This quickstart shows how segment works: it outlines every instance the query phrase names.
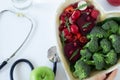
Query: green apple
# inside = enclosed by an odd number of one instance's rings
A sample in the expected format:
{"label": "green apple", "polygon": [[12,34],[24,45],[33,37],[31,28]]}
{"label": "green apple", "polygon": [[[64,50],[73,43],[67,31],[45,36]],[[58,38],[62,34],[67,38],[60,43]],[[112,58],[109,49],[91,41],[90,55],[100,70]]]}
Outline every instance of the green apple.
{"label": "green apple", "polygon": [[54,80],[54,73],[51,68],[46,67],[42,66],[44,67],[39,67],[35,69],[31,72],[30,80]]}

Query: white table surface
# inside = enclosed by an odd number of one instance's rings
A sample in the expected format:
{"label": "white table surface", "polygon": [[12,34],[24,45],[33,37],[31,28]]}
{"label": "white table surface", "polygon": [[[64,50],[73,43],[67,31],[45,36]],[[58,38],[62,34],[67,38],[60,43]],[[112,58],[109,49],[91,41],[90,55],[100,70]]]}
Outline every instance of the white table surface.
{"label": "white table surface", "polygon": [[[34,21],[34,30],[31,36],[27,42],[14,58],[12,58],[9,62],[0,72],[0,80],[10,80],[9,75],[10,69],[12,65],[17,59],[24,58],[29,60],[33,63],[35,67],[43,66],[47,66],[51,68],[52,68],[53,64],[47,59],[47,50],[52,46],[56,45],[55,30],[55,24],[54,26],[55,18],[55,14],[56,10],[59,5],[63,0],[33,0],[33,3],[31,7],[27,9],[23,10],[19,10],[14,8],[12,5],[11,0],[0,0],[0,11],[6,9],[10,9],[15,11],[19,11],[25,13],[25,14],[30,16]],[[11,14],[6,14],[1,17],[0,15],[1,20],[0,18],[0,63],[5,59],[11,55],[21,43],[24,39],[28,32],[30,28],[29,25],[29,22],[23,19],[20,19],[15,16]],[[29,66],[26,65],[28,64],[19,64],[16,68],[14,74],[15,80],[29,80],[30,74],[30,70]],[[60,62],[58,65],[58,68],[56,78],[55,80],[67,80],[64,70]],[[105,0],[98,0],[98,1],[106,10],[119,10],[120,12],[120,7],[112,7],[105,2]],[[115,80],[119,80],[120,72],[120,71],[119,71],[115,79]],[[106,3],[108,6],[106,7],[105,8]],[[28,25],[26,25],[27,23]],[[109,6],[109,9],[108,8]],[[120,67],[119,68],[120,70]]]}

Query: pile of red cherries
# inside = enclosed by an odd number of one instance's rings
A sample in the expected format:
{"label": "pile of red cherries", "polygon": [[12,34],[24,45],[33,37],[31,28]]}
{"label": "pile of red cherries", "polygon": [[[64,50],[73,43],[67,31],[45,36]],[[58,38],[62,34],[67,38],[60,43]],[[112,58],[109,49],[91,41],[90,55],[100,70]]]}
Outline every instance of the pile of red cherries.
{"label": "pile of red cherries", "polygon": [[76,62],[80,57],[80,51],[84,45],[88,42],[88,40],[86,36],[92,29],[95,25],[100,13],[99,12],[93,5],[88,2],[84,1],[81,1],[70,5],[64,9],[64,10],[61,14],[59,18],[60,23],[59,28],[59,33],[63,47],[64,53],[68,60],[72,63]]}

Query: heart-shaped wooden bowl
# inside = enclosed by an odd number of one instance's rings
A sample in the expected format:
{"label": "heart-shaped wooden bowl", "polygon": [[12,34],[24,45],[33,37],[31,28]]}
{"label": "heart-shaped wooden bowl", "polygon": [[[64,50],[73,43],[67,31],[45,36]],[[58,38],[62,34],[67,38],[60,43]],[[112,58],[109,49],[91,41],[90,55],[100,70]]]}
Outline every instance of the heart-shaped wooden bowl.
{"label": "heart-shaped wooden bowl", "polygon": [[[56,26],[56,32],[57,46],[59,56],[61,60],[61,62],[67,75],[68,79],[69,80],[80,80],[77,78],[73,77],[73,75],[70,69],[68,60],[66,58],[64,54],[62,46],[59,35],[59,31],[58,28],[60,23],[59,22],[59,17],[60,15],[67,6],[76,2],[81,1],[79,0],[66,0],[65,2],[60,5],[57,11],[56,19],[56,23],[55,28]],[[98,22],[105,20],[106,18],[115,17],[120,17],[120,11],[116,12],[110,11],[112,12],[107,12],[102,8],[103,7],[99,5],[96,1],[97,0],[86,0],[89,2],[94,5],[95,8],[100,11],[100,16],[98,20]],[[120,63],[120,59],[117,64],[106,70],[97,72],[91,72],[93,73],[89,75],[91,76],[87,79],[90,80],[88,79],[96,74],[98,74],[102,72],[107,73],[111,72],[112,71],[117,68]]]}

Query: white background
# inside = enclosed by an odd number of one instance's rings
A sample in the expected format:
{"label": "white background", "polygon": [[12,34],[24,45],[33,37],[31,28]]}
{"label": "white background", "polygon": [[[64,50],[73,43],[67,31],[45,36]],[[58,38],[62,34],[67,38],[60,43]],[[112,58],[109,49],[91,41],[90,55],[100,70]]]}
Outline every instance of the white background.
{"label": "white background", "polygon": [[[34,21],[34,30],[31,36],[27,42],[14,58],[12,58],[9,62],[0,72],[0,80],[10,80],[9,75],[10,69],[12,65],[17,59],[24,58],[29,60],[33,63],[35,67],[43,66],[47,66],[51,68],[52,68],[52,64],[47,58],[47,50],[52,46],[56,45],[55,30],[55,14],[56,10],[59,5],[63,0],[33,0],[33,4],[28,8],[24,10],[19,10],[13,7],[12,4],[11,0],[0,0],[0,11],[6,9],[10,9],[15,11],[19,11],[25,13],[25,14],[31,16]],[[9,14],[0,15],[0,63],[5,59],[11,55],[18,47],[24,39],[29,31],[30,27],[30,22],[23,18],[19,18],[12,14],[8,13]],[[30,67],[25,64],[19,64],[15,70],[14,75],[15,76],[15,80],[29,80],[30,74]],[[60,62],[58,65],[57,75],[55,80],[67,80],[65,73],[61,64]],[[120,7],[113,7],[109,5],[106,1],[107,0],[97,0],[104,8],[105,10],[110,11],[117,10],[115,11],[120,11]],[[117,75],[115,80],[119,80],[120,72],[120,70]]]}

